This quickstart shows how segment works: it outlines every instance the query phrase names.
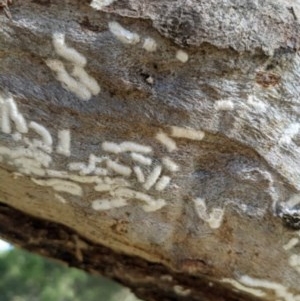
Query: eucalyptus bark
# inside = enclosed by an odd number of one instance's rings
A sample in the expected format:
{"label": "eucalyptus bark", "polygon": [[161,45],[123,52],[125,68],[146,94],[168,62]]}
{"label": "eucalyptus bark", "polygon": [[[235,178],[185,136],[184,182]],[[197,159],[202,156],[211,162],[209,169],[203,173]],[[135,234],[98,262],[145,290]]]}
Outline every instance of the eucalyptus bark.
{"label": "eucalyptus bark", "polygon": [[174,1],[108,0],[24,1],[0,2],[0,143],[0,236],[26,249],[57,259],[90,272],[105,275],[130,287],[143,300],[300,300],[299,282],[300,264],[300,165],[299,78],[300,2],[284,0],[229,0],[180,0]]}

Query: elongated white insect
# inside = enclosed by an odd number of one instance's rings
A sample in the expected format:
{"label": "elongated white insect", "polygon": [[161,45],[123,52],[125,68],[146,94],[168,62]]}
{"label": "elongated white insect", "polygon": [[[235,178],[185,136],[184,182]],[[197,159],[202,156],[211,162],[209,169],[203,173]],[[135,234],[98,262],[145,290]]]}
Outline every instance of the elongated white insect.
{"label": "elongated white insect", "polygon": [[167,169],[172,172],[176,172],[179,171],[180,168],[179,167],[172,159],[168,157],[164,157],[162,160],[162,163],[166,169]]}
{"label": "elongated white insect", "polygon": [[281,284],[262,279],[256,279],[246,275],[243,276],[238,280],[244,285],[252,287],[256,287],[263,288],[270,290],[274,290],[276,298],[279,298],[285,301],[299,301],[300,296],[296,296],[289,292],[287,288]]}
{"label": "elongated white insect", "polygon": [[109,142],[106,141],[102,143],[102,149],[107,152],[116,153],[114,154],[121,153],[121,148],[117,143]]}
{"label": "elongated white insect", "polygon": [[95,189],[93,190],[100,192],[111,191],[109,190],[113,189],[113,186],[108,184],[99,184],[93,188]]}
{"label": "elongated white insect", "polygon": [[183,287],[184,286],[179,285],[175,285],[173,288],[175,293],[180,296],[186,297],[190,295],[191,294],[191,290]]}
{"label": "elongated white insect", "polygon": [[17,131],[20,133],[27,133],[28,131],[27,123],[26,122],[22,114],[20,113],[19,112],[16,104],[12,97],[8,97],[6,100],[6,104],[9,110],[10,117],[14,122],[16,126]]}
{"label": "elongated white insect", "polygon": [[56,150],[57,153],[66,156],[70,156],[71,152],[71,137],[70,130],[66,129],[64,130],[59,130],[58,135],[58,144]]}
{"label": "elongated white insect", "polygon": [[115,191],[110,193],[114,196],[120,197],[123,198],[136,199],[144,202],[147,204],[142,206],[143,210],[147,212],[150,212],[158,210],[164,206],[166,205],[165,201],[160,199],[156,200],[149,195],[140,192],[125,188],[119,188]]}
{"label": "elongated white insect", "polygon": [[68,178],[69,175],[68,174],[66,171],[56,170],[47,169],[47,174],[49,177],[60,178]]}
{"label": "elongated white insect", "polygon": [[18,169],[20,173],[28,175],[33,175],[41,177],[44,177],[46,173],[46,171],[41,168],[36,167],[32,166],[28,167],[23,167]]}
{"label": "elongated white insect", "polygon": [[96,176],[88,176],[69,174],[69,173],[65,171],[55,170],[51,170],[47,169],[47,174],[49,177],[56,178],[61,178],[70,180],[75,182],[84,183],[92,183],[99,184],[103,183],[103,181],[100,177]]}
{"label": "elongated white insect", "polygon": [[38,139],[31,139],[33,140],[26,138],[28,137],[24,137],[23,140],[23,141],[28,147],[30,149],[34,151],[35,150],[40,149],[48,153],[52,153],[52,145],[48,145],[43,142],[42,140]]}
{"label": "elongated white insect", "polygon": [[[13,150],[7,148],[9,152],[8,153],[7,155],[11,158],[10,159],[14,160],[18,158],[23,157],[33,158],[37,161],[41,163],[41,165],[47,168],[48,168],[50,164],[52,161],[52,157],[39,150],[35,149],[31,149],[22,147],[19,147]],[[1,147],[0,149],[0,155],[1,153]]]}
{"label": "elongated white insect", "polygon": [[53,188],[54,190],[71,194],[72,195],[78,196],[82,196],[83,192],[81,186],[80,186],[77,184],[72,182],[59,179],[55,179],[41,180],[33,178],[31,178],[32,181],[37,184],[43,186],[49,186]]}
{"label": "elongated white insect", "polygon": [[260,279],[256,279],[246,275],[242,276],[239,280],[242,284],[252,287],[260,287],[277,291],[282,291],[287,289],[282,285],[266,280]]}
{"label": "elongated white insect", "polygon": [[72,92],[77,95],[77,97],[81,99],[86,101],[90,99],[92,95],[90,91],[88,90],[86,86],[76,80],[68,74],[62,62],[58,60],[49,60],[51,59],[45,61],[48,67],[56,73],[57,80],[61,82],[64,88]]}
{"label": "elongated white insect", "polygon": [[289,262],[290,266],[294,267],[298,267],[296,268],[300,269],[300,256],[296,254],[294,254],[289,258]]}
{"label": "elongated white insect", "polygon": [[161,131],[159,131],[156,136],[156,139],[167,148],[168,151],[171,152],[177,149],[177,147],[176,142],[165,133]]}
{"label": "elongated white insect", "polygon": [[75,64],[76,65],[83,67],[86,65],[87,61],[85,57],[76,50],[74,48],[68,47],[65,43],[65,35],[62,33],[54,33],[53,36],[53,45],[57,54],[67,60]]}
{"label": "elongated white insect", "polygon": [[100,10],[107,6],[108,6],[114,2],[115,1],[117,0],[92,0],[91,4],[89,5],[93,8],[97,10]]}
{"label": "elongated white insect", "polygon": [[9,134],[12,132],[11,121],[11,119],[14,123],[18,132],[21,133],[27,133],[28,129],[27,124],[22,114],[19,113],[17,106],[14,100],[11,96],[4,96],[0,95],[0,107],[2,112],[1,117],[1,129],[3,133]]}
{"label": "elongated white insect", "polygon": [[35,167],[41,167],[41,163],[35,160],[35,159],[23,157],[21,157],[14,160],[14,162],[15,165],[32,166]]}
{"label": "elongated white insect", "polygon": [[261,290],[250,288],[247,287],[241,284],[237,281],[232,279],[227,278],[223,278],[225,279],[222,279],[222,282],[231,284],[234,287],[240,291],[243,291],[251,294],[258,297],[264,297],[266,294]]}
{"label": "elongated white insect", "polygon": [[133,142],[125,141],[127,142],[122,142],[121,144],[117,144],[112,142],[107,142],[107,141],[102,143],[102,149],[107,152],[115,153],[116,154],[124,152],[131,152],[140,153],[144,153],[146,154],[151,152],[152,150],[152,148],[148,146],[143,145]]}
{"label": "elongated white insect", "polygon": [[41,163],[32,158],[23,157],[19,157],[14,160],[14,165],[17,166],[18,170],[22,173],[29,175],[45,176],[46,172],[46,170],[42,168]]}
{"label": "elongated white insect", "polygon": [[124,141],[126,142],[122,142],[120,145],[122,152],[130,152],[145,153],[147,154],[152,152],[152,148],[149,146],[142,145],[134,142]]}
{"label": "elongated white insect", "polygon": [[102,160],[98,160],[97,156],[93,155],[95,154],[90,154],[89,158],[89,162],[88,165],[85,165],[84,163],[84,167],[80,170],[80,174],[82,175],[86,175],[91,173],[95,170],[96,166],[97,161],[98,162],[102,162]]}
{"label": "elongated white insect", "polygon": [[96,167],[94,171],[94,174],[100,176],[104,176],[108,175],[108,170],[104,168]]}
{"label": "elongated white insect", "polygon": [[93,209],[98,211],[107,210],[123,207],[127,205],[127,201],[125,199],[121,198],[116,198],[114,199],[98,199],[93,201],[92,203],[92,207]]}
{"label": "elongated white insect", "polygon": [[34,130],[37,134],[41,136],[42,140],[43,143],[48,146],[51,147],[53,143],[52,137],[48,130],[43,126],[42,125],[37,123],[33,121],[32,120],[29,124],[29,127]]}
{"label": "elongated white insect", "polygon": [[152,163],[152,159],[148,157],[146,157],[140,154],[136,153],[131,153],[131,158],[135,161],[144,165],[146,165],[150,166]]}
{"label": "elongated white insect", "polygon": [[137,179],[139,183],[143,183],[145,182],[145,178],[144,174],[142,170],[139,166],[134,166],[133,169],[136,175]]}
{"label": "elongated white insect", "polygon": [[74,171],[79,171],[81,175],[86,175],[94,172],[95,173],[99,175],[105,175],[107,174],[107,170],[103,168],[96,168],[96,164],[104,161],[107,160],[107,157],[98,157],[93,154],[90,154],[89,158],[89,162],[86,166],[86,164],[82,162],[74,162],[69,164],[69,170]]}
{"label": "elongated white insect", "polygon": [[165,189],[166,189],[169,184],[171,180],[172,179],[168,176],[162,176],[158,181],[155,186],[155,188],[157,191],[161,191]]}
{"label": "elongated white insect", "polygon": [[52,157],[46,154],[42,151],[38,150],[32,150],[32,154],[28,157],[31,157],[40,162],[42,166],[48,168],[50,164],[52,161]]}
{"label": "elongated white insect", "polygon": [[53,43],[56,53],[60,56],[74,64],[72,73],[73,77],[66,71],[64,66],[62,62],[58,60],[47,60],[46,63],[50,69],[56,72],[56,77],[62,84],[66,89],[76,94],[80,99],[85,100],[89,100],[92,95],[96,95],[100,93],[100,87],[95,79],[86,72],[83,68],[87,62],[86,58],[76,50],[74,48],[68,47],[65,43],[65,35],[62,33],[53,33]]}
{"label": "elongated white insect", "polygon": [[165,200],[161,199],[157,199],[159,200],[155,200],[155,202],[151,204],[147,204],[142,206],[142,207],[145,212],[153,212],[159,210],[166,205],[166,204]]}
{"label": "elongated white insect", "polygon": [[174,126],[171,127],[172,132],[171,136],[174,137],[178,138],[182,138],[194,140],[201,140],[204,138],[205,134],[203,131],[186,128],[185,128]]}
{"label": "elongated white insect", "polygon": [[1,128],[2,132],[6,134],[10,134],[12,130],[11,127],[9,113],[9,109],[5,102],[1,106],[1,112],[2,110],[1,119]]}
{"label": "elongated white insect", "polygon": [[115,162],[111,160],[107,160],[107,168],[108,168],[121,175],[128,177],[131,175],[132,171],[129,167]]}
{"label": "elongated white insect", "polygon": [[96,95],[100,93],[101,89],[97,82],[94,78],[87,74],[85,70],[82,67],[78,66],[74,66],[74,68],[72,74],[75,78],[76,78],[94,95]]}
{"label": "elongated white insect", "polygon": [[149,204],[153,204],[155,201],[150,195],[136,191],[131,189],[125,188],[119,188],[114,191],[110,193],[114,196],[128,198],[140,200],[145,202]]}
{"label": "elongated white insect", "polygon": [[144,185],[144,187],[147,191],[148,190],[155,184],[159,177],[162,171],[162,167],[163,166],[159,165],[155,167],[149,175]]}
{"label": "elongated white insect", "polygon": [[0,154],[6,155],[10,157],[10,159],[15,159],[21,157],[33,157],[33,151],[30,149],[22,147],[17,148],[12,150],[6,147],[2,146],[0,146]]}
{"label": "elongated white insect", "polygon": [[299,239],[295,237],[291,239],[290,239],[288,243],[283,246],[283,249],[287,251],[293,248],[299,243]]}
{"label": "elongated white insect", "polygon": [[206,221],[209,219],[209,215],[207,213],[207,209],[206,204],[204,199],[198,198],[194,200],[195,207],[199,217],[203,220]]}
{"label": "elongated white insect", "polygon": [[220,227],[223,219],[224,213],[224,209],[218,208],[213,208],[210,214],[207,213],[207,207],[204,199],[200,198],[198,198],[194,200],[195,208],[198,215],[203,221],[207,222],[212,229],[216,229]]}
{"label": "elongated white insect", "polygon": [[122,177],[116,177],[112,178],[110,177],[106,177],[103,179],[104,183],[117,186],[121,186],[125,187],[127,186],[131,186],[129,182]]}
{"label": "elongated white insect", "polygon": [[128,30],[121,26],[119,23],[115,22],[109,22],[109,29],[114,36],[120,41],[125,44],[132,44],[132,45],[136,44],[140,42],[140,38],[139,35]]}
{"label": "elongated white insect", "polygon": [[64,204],[68,203],[67,202],[66,199],[62,197],[62,196],[58,194],[54,194],[55,198],[60,202]]}
{"label": "elongated white insect", "polygon": [[103,183],[103,180],[97,176],[85,176],[73,175],[69,175],[69,177],[68,178],[73,181],[81,183]]}

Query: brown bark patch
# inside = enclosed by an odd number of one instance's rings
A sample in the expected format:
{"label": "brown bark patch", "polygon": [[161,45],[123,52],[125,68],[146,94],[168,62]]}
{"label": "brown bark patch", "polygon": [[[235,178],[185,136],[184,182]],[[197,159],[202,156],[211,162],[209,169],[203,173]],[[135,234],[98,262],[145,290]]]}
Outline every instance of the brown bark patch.
{"label": "brown bark patch", "polygon": [[269,87],[277,85],[280,81],[281,79],[280,75],[270,72],[261,71],[256,74],[256,81],[257,83],[265,88],[269,88]]}

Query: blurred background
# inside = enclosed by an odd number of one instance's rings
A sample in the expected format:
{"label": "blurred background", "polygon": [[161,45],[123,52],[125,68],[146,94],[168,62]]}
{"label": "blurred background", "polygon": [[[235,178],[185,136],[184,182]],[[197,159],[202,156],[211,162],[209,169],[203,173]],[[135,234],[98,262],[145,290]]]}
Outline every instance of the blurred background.
{"label": "blurred background", "polygon": [[82,271],[64,266],[51,260],[27,252],[16,248],[1,240],[0,241],[0,300],[3,301],[103,301],[139,301],[128,289],[123,287],[114,282],[103,277],[98,277],[90,275]]}

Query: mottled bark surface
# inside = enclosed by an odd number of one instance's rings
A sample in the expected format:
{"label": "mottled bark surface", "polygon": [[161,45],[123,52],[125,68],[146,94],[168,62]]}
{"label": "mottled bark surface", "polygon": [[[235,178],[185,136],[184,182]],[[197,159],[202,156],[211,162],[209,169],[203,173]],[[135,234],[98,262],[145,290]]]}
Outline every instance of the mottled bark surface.
{"label": "mottled bark surface", "polygon": [[21,1],[1,4],[0,27],[0,199],[1,224],[0,235],[30,250],[65,261],[72,265],[109,276],[129,286],[144,300],[299,300],[300,246],[300,167],[299,78],[300,2],[279,0],[257,1],[204,1],[200,0],[154,1],[124,0],[88,1]]}

